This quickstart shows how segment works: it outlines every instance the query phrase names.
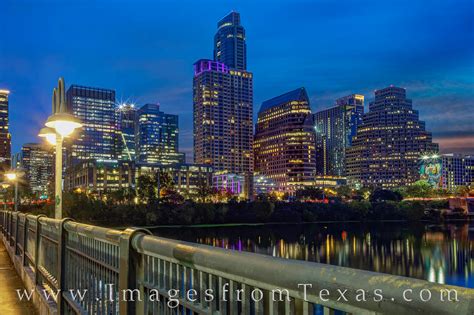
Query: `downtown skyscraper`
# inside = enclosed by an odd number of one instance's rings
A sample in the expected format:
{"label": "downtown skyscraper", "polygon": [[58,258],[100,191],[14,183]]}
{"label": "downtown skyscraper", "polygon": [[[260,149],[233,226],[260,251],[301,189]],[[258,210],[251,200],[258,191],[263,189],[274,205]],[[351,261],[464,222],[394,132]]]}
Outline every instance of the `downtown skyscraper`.
{"label": "downtown skyscraper", "polygon": [[139,109],[136,115],[136,149],[137,161],[141,163],[158,163],[164,165],[184,163],[185,159],[184,153],[180,153],[178,149],[178,115],[167,114],[161,111],[158,104],[146,104]]}
{"label": "downtown skyscraper", "polygon": [[35,143],[25,143],[21,149],[21,161],[19,166],[25,171],[25,178],[29,185],[32,192],[40,197],[46,195],[48,191],[48,186],[54,177],[53,164],[54,159],[52,149],[45,146],[46,145]]}
{"label": "downtown skyscraper", "polygon": [[406,98],[406,91],[402,88],[391,86],[380,90],[375,91],[375,100],[369,104],[369,111],[363,115],[362,122],[357,129],[357,134],[353,137],[352,146],[348,148],[346,154],[347,176],[353,183],[365,186],[386,187],[397,187],[410,184],[420,179],[419,169],[421,156],[438,151],[438,145],[432,142],[432,135],[425,130],[425,123],[419,120],[419,112],[413,109],[411,100]]}
{"label": "downtown skyscraper", "polygon": [[115,102],[115,90],[71,85],[67,92],[67,101],[69,109],[73,115],[80,119],[83,124],[82,130],[79,131],[76,138],[72,143],[69,156],[69,163],[75,164],[83,160],[91,159],[106,160],[116,159],[117,130]]}
{"label": "downtown skyscraper", "polygon": [[118,126],[117,145],[117,158],[123,160],[135,161],[136,156],[136,143],[135,136],[137,117],[137,108],[132,104],[121,104],[117,110],[117,122]]}
{"label": "downtown skyscraper", "polygon": [[364,95],[352,94],[336,100],[335,106],[330,108],[319,111],[314,114],[314,119],[316,135],[316,156],[317,154],[316,165],[317,175],[326,176],[345,176],[345,155],[346,149],[352,145],[352,137],[356,135],[357,127],[362,121],[362,116],[364,113]]}
{"label": "downtown skyscraper", "polygon": [[11,135],[9,129],[9,90],[0,90],[0,165],[4,168],[10,168],[11,160]]}
{"label": "downtown skyscraper", "polygon": [[316,158],[315,149],[315,134],[313,128],[313,121],[308,96],[304,88],[300,88],[263,102],[258,115],[254,142],[255,158],[255,172],[271,180],[277,184],[277,189],[284,192],[293,193],[297,190],[305,187],[314,185],[315,165]]}
{"label": "downtown skyscraper", "polygon": [[[245,31],[240,24],[240,17],[237,12],[232,12],[221,20],[218,24],[218,29],[215,39],[215,60],[202,59],[197,61],[194,65],[193,94],[194,128],[194,162],[200,164],[210,164],[216,172],[234,174],[244,176],[245,180],[243,191],[246,198],[250,198],[252,194],[253,176],[253,74],[245,70],[246,64]],[[238,34],[237,41],[225,41],[223,33],[226,34],[225,39],[235,39]]]}
{"label": "downtown skyscraper", "polygon": [[246,53],[246,48],[245,29],[240,23],[240,14],[236,12],[231,12],[219,21],[217,25],[218,29],[214,37],[214,60],[221,62],[230,68],[238,70],[246,70],[247,66]]}

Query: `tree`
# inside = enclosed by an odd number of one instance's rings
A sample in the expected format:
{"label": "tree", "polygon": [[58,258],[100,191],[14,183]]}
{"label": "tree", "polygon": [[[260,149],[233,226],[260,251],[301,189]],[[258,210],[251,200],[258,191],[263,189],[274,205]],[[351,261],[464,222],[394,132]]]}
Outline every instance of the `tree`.
{"label": "tree", "polygon": [[160,200],[165,203],[172,204],[180,204],[184,202],[184,198],[180,193],[173,189],[169,188],[162,188],[160,192]]}
{"label": "tree", "polygon": [[156,200],[157,198],[157,184],[156,179],[148,175],[140,175],[137,179],[137,195],[141,203],[149,203]]}
{"label": "tree", "polygon": [[348,199],[352,197],[353,193],[352,189],[348,186],[347,185],[343,185],[336,188],[337,197],[338,196],[342,198],[346,198]]}
{"label": "tree", "polygon": [[197,181],[196,188],[197,193],[196,194],[197,200],[201,202],[208,202],[212,196],[213,192],[213,191],[212,187],[210,187],[207,180],[201,176],[200,176]]}
{"label": "tree", "polygon": [[109,193],[109,199],[115,204],[131,204],[136,195],[136,193],[134,189],[130,187],[126,187],[128,188],[122,188],[118,190]]}
{"label": "tree", "polygon": [[163,189],[174,189],[174,183],[171,173],[160,169],[155,174],[155,181],[158,186],[158,182],[159,182],[160,190]]}
{"label": "tree", "polygon": [[324,194],[322,190],[318,188],[310,187],[305,187],[304,189],[300,189],[295,192],[295,195],[298,200],[311,200],[322,199]]}
{"label": "tree", "polygon": [[428,181],[422,180],[420,180],[408,186],[401,189],[401,193],[406,197],[423,198],[431,197],[432,196],[434,191],[432,185],[427,182]]}
{"label": "tree", "polygon": [[409,201],[405,201],[400,203],[399,202],[398,206],[400,213],[407,219],[411,221],[415,221],[423,219],[425,211],[425,205],[418,201],[411,202]]}
{"label": "tree", "polygon": [[457,186],[455,189],[455,193],[457,196],[464,197],[468,196],[470,192],[470,188],[467,186]]}
{"label": "tree", "polygon": [[390,191],[392,190],[378,188],[374,190],[370,197],[370,201],[373,202],[397,201],[401,201],[403,198],[402,196],[399,192],[395,191]]}

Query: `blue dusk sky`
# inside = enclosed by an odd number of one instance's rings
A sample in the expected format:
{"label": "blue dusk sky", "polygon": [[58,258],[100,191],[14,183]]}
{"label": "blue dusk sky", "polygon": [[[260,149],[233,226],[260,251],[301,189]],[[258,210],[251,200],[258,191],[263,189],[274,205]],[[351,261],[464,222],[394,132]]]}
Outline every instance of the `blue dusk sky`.
{"label": "blue dusk sky", "polygon": [[66,85],[75,84],[115,89],[118,101],[131,101],[140,106],[146,103],[160,103],[163,111],[180,115],[180,149],[192,159],[192,89],[193,63],[200,58],[212,58],[213,38],[218,20],[233,9],[240,12],[243,25],[246,29],[248,70],[254,72],[254,113],[258,112],[262,101],[301,86],[307,87],[313,111],[331,106],[336,98],[352,93],[360,93],[366,96],[366,104],[373,99],[373,91],[391,84],[405,88],[415,107],[444,152],[474,153],[474,1],[439,1],[232,1],[85,1],[2,0],[0,26],[0,88],[10,89],[10,112],[13,152],[18,152],[23,143],[40,141],[36,135],[50,113],[52,90],[59,76],[65,77]]}

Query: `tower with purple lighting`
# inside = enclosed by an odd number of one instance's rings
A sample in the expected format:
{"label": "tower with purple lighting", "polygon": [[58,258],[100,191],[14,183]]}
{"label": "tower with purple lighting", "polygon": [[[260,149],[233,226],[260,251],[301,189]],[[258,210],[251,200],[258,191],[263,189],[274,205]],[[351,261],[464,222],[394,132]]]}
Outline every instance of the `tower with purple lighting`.
{"label": "tower with purple lighting", "polygon": [[218,31],[215,38],[214,60],[200,59],[194,65],[193,91],[194,131],[194,163],[212,165],[215,171],[222,174],[233,174],[245,177],[242,197],[251,198],[253,189],[253,74],[245,70],[246,66],[246,52],[245,43],[238,40],[229,43],[225,39],[235,38],[229,35],[242,34],[241,40],[245,39],[243,29],[240,25],[240,17],[238,13],[232,12],[218,23]]}

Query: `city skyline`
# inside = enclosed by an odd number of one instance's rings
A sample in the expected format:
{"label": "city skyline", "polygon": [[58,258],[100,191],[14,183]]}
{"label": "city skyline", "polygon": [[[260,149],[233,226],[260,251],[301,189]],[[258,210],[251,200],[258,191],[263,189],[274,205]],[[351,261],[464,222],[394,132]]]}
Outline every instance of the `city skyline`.
{"label": "city skyline", "polygon": [[[313,112],[332,106],[336,99],[352,93],[364,94],[367,103],[371,101],[374,89],[381,89],[392,84],[406,88],[420,112],[420,118],[427,122],[427,129],[433,132],[435,142],[439,142],[442,152],[474,152],[473,112],[469,110],[474,83],[469,74],[473,67],[472,52],[473,35],[465,25],[473,22],[466,3],[453,5],[436,2],[427,7],[420,4],[405,2],[387,12],[383,5],[374,3],[357,6],[348,2],[341,8],[326,2],[318,4],[301,3],[297,5],[281,4],[280,8],[265,6],[265,14],[251,9],[249,2],[217,7],[209,5],[198,9],[191,4],[176,14],[153,24],[124,14],[128,10],[137,10],[125,4],[120,8],[111,6],[111,12],[101,13],[97,10],[104,2],[93,5],[83,6],[74,3],[57,7],[49,14],[52,21],[57,17],[64,28],[59,31],[66,45],[55,49],[57,29],[48,23],[39,23],[38,29],[34,29],[43,9],[31,3],[32,12],[12,3],[6,3],[6,16],[0,23],[7,31],[4,40],[8,45],[0,47],[0,87],[10,90],[11,129],[14,154],[26,142],[38,142],[37,133],[50,110],[50,91],[58,76],[65,76],[67,83],[114,89],[118,100],[130,100],[141,106],[147,103],[160,102],[163,112],[180,115],[180,147],[192,161],[192,64],[200,58],[212,58],[213,37],[217,22],[233,9],[239,12],[247,32],[248,67],[255,75],[254,106],[259,108],[262,101],[303,85],[308,91]],[[79,16],[86,9],[91,12],[88,23],[78,28],[60,14],[72,10]],[[125,32],[127,41],[120,41],[113,30],[122,16],[135,22],[117,29]],[[149,8],[159,19],[164,12],[173,8],[173,4],[152,5],[144,3],[143,7]],[[9,21],[12,17],[25,23],[18,29],[11,27]],[[308,38],[302,47],[308,49],[295,49],[304,37]],[[81,47],[86,39],[93,45],[91,49]],[[414,15],[406,15],[404,9],[409,5]],[[184,24],[196,15],[202,20]],[[372,29],[375,22],[379,27],[375,33]],[[25,108],[32,111],[30,115],[24,115]],[[111,14],[117,14],[117,20],[111,20]],[[387,34],[386,38],[379,38],[383,31]],[[139,12],[148,17],[147,9]],[[115,54],[118,45],[124,49]],[[91,31],[99,26],[97,34]],[[442,20],[432,18],[443,15]],[[257,111],[253,111],[255,124]]]}

